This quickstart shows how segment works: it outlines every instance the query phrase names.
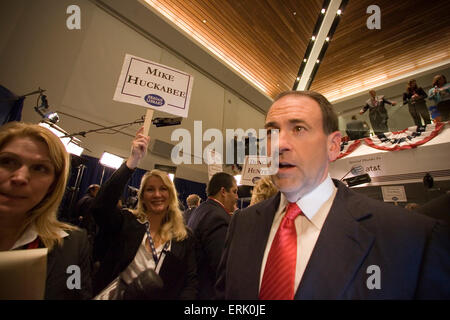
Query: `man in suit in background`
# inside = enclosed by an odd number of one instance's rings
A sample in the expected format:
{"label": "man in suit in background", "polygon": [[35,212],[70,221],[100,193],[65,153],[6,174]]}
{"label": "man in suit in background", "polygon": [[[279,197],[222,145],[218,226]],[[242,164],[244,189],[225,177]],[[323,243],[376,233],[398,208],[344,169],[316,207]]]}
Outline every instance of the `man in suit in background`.
{"label": "man in suit in background", "polygon": [[268,299],[272,300],[309,299],[450,299],[450,251],[448,230],[436,220],[412,213],[404,209],[374,200],[353,191],[337,180],[332,180],[328,172],[330,162],[335,160],[339,154],[341,135],[338,129],[337,117],[327,99],[320,94],[310,91],[287,91],[276,98],[267,115],[265,128],[279,130],[278,154],[279,158],[279,171],[271,178],[281,192],[269,199],[234,214],[229,227],[223,255],[219,266],[216,293],[218,299]]}
{"label": "man in suit in background", "polygon": [[369,137],[369,133],[370,129],[368,125],[365,121],[359,120],[358,121],[355,115],[353,115],[351,119],[346,125],[346,132],[350,140],[354,140],[361,139],[367,137]]}
{"label": "man in suit in background", "polygon": [[199,206],[192,214],[187,225],[193,230],[197,240],[197,266],[199,281],[199,299],[205,300],[214,298],[214,286],[216,278],[216,272],[224,246],[226,233],[230,220],[230,216],[234,210],[234,206],[238,197],[237,193],[238,189],[234,177],[224,172],[220,172],[213,175],[207,186],[207,191],[208,199]]}
{"label": "man in suit in background", "polygon": [[187,225],[192,214],[195,209],[199,206],[201,199],[197,194],[190,194],[186,199],[186,201],[188,208],[184,210],[183,215],[184,221],[186,225]]}

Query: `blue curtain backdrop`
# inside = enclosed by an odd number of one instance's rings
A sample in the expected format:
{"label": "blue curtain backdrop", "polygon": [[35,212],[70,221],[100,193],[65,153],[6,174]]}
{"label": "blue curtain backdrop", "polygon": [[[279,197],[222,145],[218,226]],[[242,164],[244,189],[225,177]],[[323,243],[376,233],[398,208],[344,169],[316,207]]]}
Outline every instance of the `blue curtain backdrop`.
{"label": "blue curtain backdrop", "polygon": [[23,104],[25,97],[18,97],[12,92],[6,88],[0,85],[0,125],[13,121],[20,121],[22,112]]}
{"label": "blue curtain backdrop", "polygon": [[[70,222],[73,208],[79,199],[86,194],[89,185],[94,184],[100,184],[106,182],[111,176],[115,170],[111,168],[105,167],[100,163],[98,158],[91,157],[86,155],[79,157],[71,155],[71,167],[68,184],[66,190],[60,209],[60,219]],[[206,198],[206,184],[191,181],[175,177],[174,181],[178,194],[178,198],[181,204],[186,208],[186,200],[187,196],[193,193],[198,194],[204,201]],[[137,168],[128,182],[124,189],[122,197],[123,202],[128,198],[130,190],[128,186],[139,188],[142,177],[148,170]],[[79,188],[76,190],[77,177],[80,173],[79,184]],[[80,168],[81,164],[85,166],[82,176]]]}
{"label": "blue curtain backdrop", "polygon": [[202,183],[194,182],[192,181],[179,178],[175,178],[174,181],[175,186],[177,190],[178,194],[179,201],[183,204],[184,208],[187,208],[186,199],[190,194],[196,194],[201,197],[203,201],[205,201],[207,197],[206,192],[206,184]]}

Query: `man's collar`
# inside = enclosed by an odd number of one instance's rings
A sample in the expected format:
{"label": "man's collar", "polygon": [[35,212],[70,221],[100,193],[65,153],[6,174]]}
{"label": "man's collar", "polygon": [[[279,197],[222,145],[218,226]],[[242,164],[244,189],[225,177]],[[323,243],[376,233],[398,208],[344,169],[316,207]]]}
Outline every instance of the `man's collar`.
{"label": "man's collar", "polygon": [[[333,192],[336,188],[329,174],[327,177],[320,185],[297,201],[296,202],[299,207],[307,218],[311,220],[325,202],[329,199]],[[281,205],[287,205],[287,199],[282,192],[280,202]]]}

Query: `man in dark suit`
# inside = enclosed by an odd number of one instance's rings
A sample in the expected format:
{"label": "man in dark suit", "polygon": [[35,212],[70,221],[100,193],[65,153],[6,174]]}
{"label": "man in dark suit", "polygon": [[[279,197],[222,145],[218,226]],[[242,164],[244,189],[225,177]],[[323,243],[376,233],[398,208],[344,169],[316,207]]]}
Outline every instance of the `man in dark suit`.
{"label": "man in dark suit", "polygon": [[214,286],[216,278],[216,272],[224,246],[226,233],[230,220],[230,216],[234,210],[234,206],[238,197],[237,193],[238,189],[234,177],[224,172],[220,172],[213,175],[207,186],[207,191],[208,199],[199,206],[193,213],[189,221],[188,226],[193,230],[197,240],[197,263],[199,282],[199,299],[205,300],[214,298]]}
{"label": "man in dark suit", "polygon": [[272,151],[279,155],[279,170],[271,179],[281,192],[269,199],[234,214],[229,227],[223,255],[219,266],[216,293],[218,299],[434,299],[450,299],[450,250],[448,229],[435,220],[412,213],[404,209],[380,202],[354,192],[337,180],[332,180],[328,173],[329,163],[338,157],[341,138],[336,115],[327,99],[318,93],[307,91],[291,91],[282,94],[276,98],[267,115],[265,128],[279,130],[278,150]]}
{"label": "man in dark suit", "polygon": [[346,124],[346,132],[350,140],[355,140],[360,139],[365,137],[369,137],[369,132],[370,130],[368,125],[365,121],[359,120],[358,121],[355,115],[353,115],[351,119],[351,121]]}
{"label": "man in dark suit", "polygon": [[199,206],[201,199],[197,194],[190,194],[186,199],[186,201],[188,208],[184,210],[183,215],[184,221],[186,225],[187,225],[194,210]]}

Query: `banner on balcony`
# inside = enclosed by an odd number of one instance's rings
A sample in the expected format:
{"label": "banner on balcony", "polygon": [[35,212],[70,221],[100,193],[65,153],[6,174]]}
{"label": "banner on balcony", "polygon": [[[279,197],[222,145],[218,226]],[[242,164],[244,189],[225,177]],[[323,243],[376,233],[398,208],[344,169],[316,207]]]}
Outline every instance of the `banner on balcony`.
{"label": "banner on balcony", "polygon": [[362,140],[354,140],[352,141],[343,141],[341,144],[341,148],[339,156],[335,159],[337,160],[341,158],[346,156],[352,152],[360,145],[361,141]]}
{"label": "banner on balcony", "polygon": [[445,123],[438,122],[424,126],[413,126],[399,132],[387,132],[381,135],[364,138],[365,143],[371,147],[381,150],[394,151],[414,148],[429,141],[439,134],[439,133],[445,125]]}

